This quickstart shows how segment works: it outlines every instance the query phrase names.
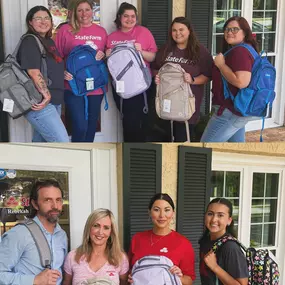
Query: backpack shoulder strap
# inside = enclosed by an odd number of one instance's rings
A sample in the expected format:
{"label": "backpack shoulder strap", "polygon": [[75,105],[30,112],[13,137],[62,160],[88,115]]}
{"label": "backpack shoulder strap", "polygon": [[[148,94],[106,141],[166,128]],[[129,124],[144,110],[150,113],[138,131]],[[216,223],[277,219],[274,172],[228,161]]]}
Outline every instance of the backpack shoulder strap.
{"label": "backpack shoulder strap", "polygon": [[229,241],[233,241],[237,243],[245,252],[247,249],[239,240],[234,237],[230,235],[226,235],[215,242],[212,248],[213,252],[216,254],[219,249],[226,243]]}
{"label": "backpack shoulder strap", "polygon": [[238,47],[243,47],[247,49],[251,54],[254,59],[255,60],[259,55],[255,49],[249,44],[243,43],[239,43],[241,44],[238,44],[234,46],[225,52],[224,55],[225,56],[234,49]]}
{"label": "backpack shoulder strap", "polygon": [[39,253],[41,263],[42,267],[47,268],[51,268],[52,257],[50,248],[47,240],[39,225],[33,220],[29,219],[28,219],[23,222],[22,222],[17,225],[22,225],[26,227],[29,231],[33,239],[34,240]]}
{"label": "backpack shoulder strap", "polygon": [[36,41],[41,54],[41,61],[42,63],[41,68],[41,72],[48,86],[51,85],[51,82],[49,78],[48,77],[47,65],[46,58],[46,52],[45,48],[37,36],[33,34],[24,34],[20,39],[20,40],[15,49],[12,55],[15,59],[17,55],[21,44],[24,39],[28,37],[33,37]]}

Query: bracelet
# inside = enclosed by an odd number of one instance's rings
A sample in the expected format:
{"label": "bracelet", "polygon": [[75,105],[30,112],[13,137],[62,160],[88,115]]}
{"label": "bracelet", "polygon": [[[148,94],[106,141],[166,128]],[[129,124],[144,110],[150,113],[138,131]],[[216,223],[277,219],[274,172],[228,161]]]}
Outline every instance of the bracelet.
{"label": "bracelet", "polygon": [[195,78],[191,75],[192,81],[193,84],[195,82]]}

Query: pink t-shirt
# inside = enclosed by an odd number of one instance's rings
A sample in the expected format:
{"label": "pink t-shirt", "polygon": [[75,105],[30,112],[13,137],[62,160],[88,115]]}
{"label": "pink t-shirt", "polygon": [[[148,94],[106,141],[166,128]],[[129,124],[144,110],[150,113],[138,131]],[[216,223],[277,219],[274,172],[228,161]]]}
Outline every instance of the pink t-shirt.
{"label": "pink t-shirt", "polygon": [[108,279],[112,280],[115,284],[119,285],[120,283],[119,276],[127,273],[129,269],[129,263],[125,254],[121,263],[118,267],[111,265],[108,262],[99,269],[98,271],[94,272],[89,266],[86,260],[82,259],[78,264],[75,259],[76,250],[72,250],[67,256],[64,263],[64,270],[67,274],[72,275],[72,284],[75,285],[87,284],[87,280],[92,278],[99,277]]}
{"label": "pink t-shirt", "polygon": [[[136,43],[140,43],[142,47],[142,50],[152,52],[157,52],[157,47],[153,36],[149,30],[145,27],[138,25],[136,25],[133,29],[127,32],[123,32],[119,29],[113,32],[109,35],[108,34],[107,45],[107,49],[112,48],[116,45],[120,43],[125,43],[129,42]],[[149,63],[145,61],[146,65],[149,66]]]}
{"label": "pink t-shirt", "polygon": [[[69,54],[73,48],[79,45],[89,45],[96,50],[105,51],[106,44],[107,40],[107,33],[105,29],[99,25],[93,24],[89,27],[81,27],[79,31],[75,34],[72,33],[72,27],[68,24],[64,24],[58,31],[56,35],[55,42],[58,50],[61,56],[66,60]],[[88,93],[88,95],[95,94],[101,94],[103,93],[102,89],[101,89]],[[65,88],[70,90],[69,84],[65,80]]]}

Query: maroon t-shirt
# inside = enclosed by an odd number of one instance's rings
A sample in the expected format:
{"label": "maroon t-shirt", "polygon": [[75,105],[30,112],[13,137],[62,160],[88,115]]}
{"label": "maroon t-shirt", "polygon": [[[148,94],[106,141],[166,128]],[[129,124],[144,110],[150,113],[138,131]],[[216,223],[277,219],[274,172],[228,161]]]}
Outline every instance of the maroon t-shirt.
{"label": "maroon t-shirt", "polygon": [[[165,60],[163,62],[164,53],[164,49],[162,48],[158,51],[156,57],[155,61],[152,65],[152,69],[158,70],[162,67],[164,63],[169,62],[175,63],[180,65],[185,71],[194,77],[196,77],[202,74],[207,77],[212,78],[212,66],[213,60],[211,55],[207,49],[202,45],[200,45],[200,53],[199,58],[201,59],[197,62],[187,59],[186,49],[182,50],[176,47],[173,51],[169,53]],[[193,84],[191,87],[192,91],[195,96],[195,106],[196,110],[195,112],[189,121],[190,124],[195,124],[198,122],[200,113],[200,107],[202,102],[204,91],[204,85],[197,85]]]}
{"label": "maroon t-shirt", "polygon": [[[233,72],[242,71],[247,71],[251,72],[254,61],[254,59],[251,54],[246,48],[242,47],[236,47],[225,56],[225,63],[231,68]],[[220,107],[219,112],[218,110],[218,115],[221,115],[224,109],[226,108],[236,115],[243,116],[234,109],[233,103],[231,99],[226,99],[226,101],[224,97],[223,90],[224,90],[220,70],[213,64],[212,78],[213,80],[212,91],[213,95],[212,104],[215,105],[219,105]],[[229,88],[234,97],[239,92],[239,88],[235,87],[229,83],[228,84]]]}

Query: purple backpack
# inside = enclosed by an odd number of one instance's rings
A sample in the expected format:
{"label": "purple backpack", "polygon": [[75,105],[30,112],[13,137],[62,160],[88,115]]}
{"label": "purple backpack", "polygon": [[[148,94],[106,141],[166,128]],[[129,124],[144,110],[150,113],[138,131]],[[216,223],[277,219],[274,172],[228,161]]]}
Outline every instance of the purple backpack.
{"label": "purple backpack", "polygon": [[215,254],[226,242],[231,241],[235,241],[241,248],[245,252],[249,273],[248,285],[279,285],[279,275],[280,277],[278,266],[276,262],[269,256],[269,251],[266,249],[261,249],[247,248],[240,242],[235,238],[231,236],[226,235],[220,239],[213,245],[212,249]]}

